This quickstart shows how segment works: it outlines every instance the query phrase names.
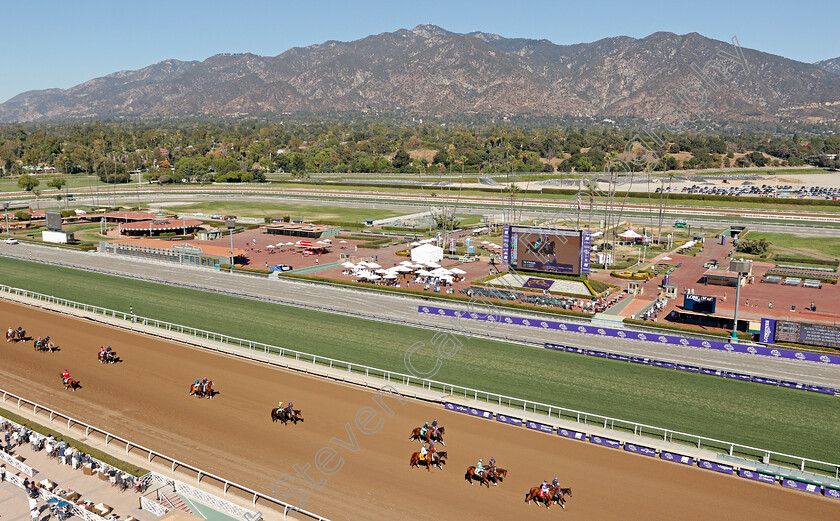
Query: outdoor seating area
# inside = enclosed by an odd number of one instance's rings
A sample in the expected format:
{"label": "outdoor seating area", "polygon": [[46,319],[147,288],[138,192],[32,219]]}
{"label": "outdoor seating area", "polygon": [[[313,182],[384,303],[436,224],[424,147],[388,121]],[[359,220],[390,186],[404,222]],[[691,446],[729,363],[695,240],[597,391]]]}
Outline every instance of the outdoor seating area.
{"label": "outdoor seating area", "polygon": [[411,285],[422,285],[424,289],[431,289],[436,292],[440,292],[442,287],[448,293],[452,292],[450,287],[456,282],[465,280],[464,276],[466,272],[456,267],[448,269],[434,262],[421,262],[403,261],[398,265],[388,268],[384,268],[378,263],[371,261],[363,261],[356,263],[347,261],[341,264],[343,269],[342,274],[356,277],[357,281],[397,287],[411,287]]}
{"label": "outdoor seating area", "polygon": [[[24,489],[30,498],[44,500],[52,516],[58,519],[66,519],[73,515],[79,516],[83,510],[109,521],[124,521],[135,520],[142,515],[136,504],[136,498],[121,495],[129,490],[140,492],[142,488],[140,480],[134,476],[114,468],[76,449],[63,440],[57,440],[51,436],[46,437],[14,422],[0,418],[0,431],[4,439],[2,462],[5,466],[5,481]],[[37,464],[38,470],[32,469]],[[146,514],[145,519],[152,519]]]}

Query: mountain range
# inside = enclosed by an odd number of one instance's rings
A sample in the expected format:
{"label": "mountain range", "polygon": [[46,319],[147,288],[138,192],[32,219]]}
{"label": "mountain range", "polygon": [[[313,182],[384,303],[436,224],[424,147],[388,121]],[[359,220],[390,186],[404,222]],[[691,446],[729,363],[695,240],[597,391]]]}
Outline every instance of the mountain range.
{"label": "mountain range", "polygon": [[639,39],[622,36],[573,45],[558,45],[546,40],[516,39],[480,32],[457,34],[433,25],[421,25],[412,29],[378,34],[350,42],[328,41],[322,44],[290,49],[272,58],[250,54],[219,54],[202,61],[166,60],[136,71],[121,71],[68,88],[24,92],[0,105],[0,123],[76,118],[134,116],[225,115],[343,111],[400,111],[420,115],[464,114],[614,117],[619,116],[657,117],[667,112],[721,120],[758,120],[835,121],[840,119],[840,58],[811,65],[691,33],[680,35],[661,31]]}

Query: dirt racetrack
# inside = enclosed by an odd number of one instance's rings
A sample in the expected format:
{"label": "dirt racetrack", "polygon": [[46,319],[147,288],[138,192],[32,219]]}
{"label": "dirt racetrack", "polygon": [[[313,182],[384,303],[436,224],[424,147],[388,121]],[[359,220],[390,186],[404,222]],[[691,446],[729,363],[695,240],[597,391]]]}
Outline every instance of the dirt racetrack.
{"label": "dirt racetrack", "polygon": [[[62,349],[53,354],[33,352],[32,342],[0,344],[0,387],[252,488],[270,494],[277,479],[286,473],[294,476],[276,489],[281,494],[299,485],[309,493],[305,508],[335,520],[521,520],[554,517],[583,520],[764,519],[792,520],[835,519],[840,515],[840,502],[614,450],[445,411],[441,406],[408,401],[403,405],[390,396],[381,400],[395,412],[376,433],[364,434],[354,422],[361,407],[377,407],[369,391],[251,363],[57,314],[0,301],[0,328],[22,325],[31,336],[50,335]],[[436,417],[445,428],[449,462],[444,471],[409,469],[408,458],[420,445],[407,439],[412,428]],[[566,511],[524,504],[526,490],[555,475],[574,492]],[[492,456],[510,473],[500,487],[469,486],[463,479],[465,467]],[[291,399],[303,411],[305,422],[294,426],[271,423],[269,413],[279,399]],[[345,464],[328,477],[315,468],[316,453],[324,447],[333,447]],[[186,396],[189,385],[196,377],[212,378],[219,393],[212,401]],[[99,345],[112,345],[124,362],[108,366],[95,361]],[[66,367],[83,387],[75,393],[63,390],[58,374]],[[301,466],[312,464],[307,473],[320,488],[295,476],[293,465]],[[341,460],[326,461],[327,451],[321,451],[322,468],[336,468]],[[282,340],[282,321],[278,321],[278,342]],[[360,420],[363,427],[377,422]]]}

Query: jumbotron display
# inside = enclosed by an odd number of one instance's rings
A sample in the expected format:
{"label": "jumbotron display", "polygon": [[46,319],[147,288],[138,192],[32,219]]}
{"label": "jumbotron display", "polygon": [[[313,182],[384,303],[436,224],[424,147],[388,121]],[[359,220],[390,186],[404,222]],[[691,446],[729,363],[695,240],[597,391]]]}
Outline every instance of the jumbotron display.
{"label": "jumbotron display", "polygon": [[585,274],[589,273],[590,265],[591,234],[587,231],[506,225],[503,232],[503,263],[511,268],[523,270],[575,275]]}

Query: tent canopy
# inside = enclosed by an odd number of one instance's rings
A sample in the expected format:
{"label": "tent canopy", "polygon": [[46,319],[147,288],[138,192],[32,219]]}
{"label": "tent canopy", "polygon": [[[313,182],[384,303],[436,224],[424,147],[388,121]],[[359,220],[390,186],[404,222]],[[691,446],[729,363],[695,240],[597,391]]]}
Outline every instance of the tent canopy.
{"label": "tent canopy", "polygon": [[621,234],[618,234],[618,237],[620,237],[624,239],[633,239],[642,238],[643,236],[637,233],[631,229],[628,229],[627,231]]}
{"label": "tent canopy", "polygon": [[442,260],[443,258],[443,248],[429,244],[424,244],[411,249],[411,259],[415,262],[422,262],[427,264]]}

